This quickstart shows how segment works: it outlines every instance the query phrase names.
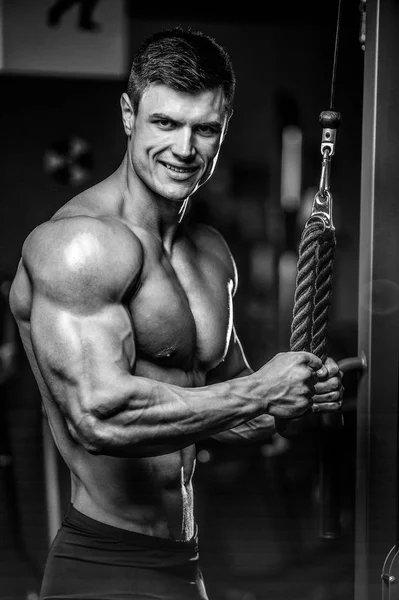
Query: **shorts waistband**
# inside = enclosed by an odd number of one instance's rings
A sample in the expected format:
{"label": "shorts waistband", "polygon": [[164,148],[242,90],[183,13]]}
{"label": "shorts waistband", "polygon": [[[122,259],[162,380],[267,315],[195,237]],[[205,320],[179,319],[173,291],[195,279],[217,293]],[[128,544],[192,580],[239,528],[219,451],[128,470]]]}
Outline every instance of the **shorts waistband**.
{"label": "shorts waistband", "polygon": [[179,552],[198,551],[198,539],[197,526],[194,537],[190,540],[186,541],[175,540],[167,538],[162,538],[131,531],[104,523],[91,518],[77,510],[71,502],[67,509],[63,519],[63,525],[91,533],[98,536],[104,536],[129,544],[168,551]]}

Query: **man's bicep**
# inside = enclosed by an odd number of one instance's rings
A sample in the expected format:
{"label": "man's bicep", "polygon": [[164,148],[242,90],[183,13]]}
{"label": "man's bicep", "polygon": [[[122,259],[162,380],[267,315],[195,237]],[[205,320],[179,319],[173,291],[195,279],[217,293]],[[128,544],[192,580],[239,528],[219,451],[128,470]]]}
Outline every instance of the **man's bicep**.
{"label": "man's bicep", "polygon": [[120,372],[131,372],[134,363],[135,353],[133,331],[131,320],[125,308],[120,303],[106,304],[92,312],[74,311],[70,306],[66,308],[54,300],[37,293],[33,300],[31,316],[31,336],[33,348],[41,373],[52,395],[62,410],[74,420],[79,418],[78,413],[90,410],[104,394],[110,381],[115,379]]}
{"label": "man's bicep", "polygon": [[252,370],[249,365],[240,341],[237,335],[235,328],[233,328],[230,339],[227,353],[224,360],[207,374],[207,385],[212,384],[251,374]]}

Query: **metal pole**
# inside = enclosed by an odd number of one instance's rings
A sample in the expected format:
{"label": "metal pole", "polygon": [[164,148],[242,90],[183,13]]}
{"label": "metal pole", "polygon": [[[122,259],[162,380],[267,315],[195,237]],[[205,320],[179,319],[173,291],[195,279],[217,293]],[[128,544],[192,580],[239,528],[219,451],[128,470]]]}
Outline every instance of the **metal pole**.
{"label": "metal pole", "polygon": [[367,0],[363,108],[359,288],[359,314],[358,355],[365,354],[369,369],[360,382],[357,409],[357,462],[355,560],[355,600],[381,600],[383,591],[381,575],[385,558],[398,539],[398,382],[399,348],[399,112],[397,108],[399,95],[399,70],[397,63],[399,52],[399,3],[395,0]]}

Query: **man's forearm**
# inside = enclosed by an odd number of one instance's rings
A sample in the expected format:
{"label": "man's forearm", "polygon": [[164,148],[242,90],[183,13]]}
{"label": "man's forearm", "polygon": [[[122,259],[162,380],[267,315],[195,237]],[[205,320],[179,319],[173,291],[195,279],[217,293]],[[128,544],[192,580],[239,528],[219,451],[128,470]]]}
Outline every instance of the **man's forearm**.
{"label": "man's forearm", "polygon": [[92,453],[126,457],[159,455],[172,452],[229,429],[234,428],[254,419],[266,410],[267,404],[260,395],[255,378],[243,377],[208,386],[193,388],[186,388],[159,382],[145,378],[128,376],[119,379],[118,388],[107,402],[102,401],[101,405],[91,411],[85,423],[81,423],[80,431],[85,431],[86,447]]}
{"label": "man's forearm", "polygon": [[242,445],[264,441],[265,441],[276,432],[275,419],[270,415],[264,414],[243,424],[237,426],[231,429],[213,435],[212,438],[222,443]]}
{"label": "man's forearm", "polygon": [[[223,431],[212,436],[211,437],[221,443],[234,444],[242,444],[242,445],[264,441],[276,432],[275,421],[271,415],[263,414],[258,417],[230,429]],[[253,370],[247,364],[240,372],[236,374],[235,379],[241,378],[249,375],[253,373]]]}

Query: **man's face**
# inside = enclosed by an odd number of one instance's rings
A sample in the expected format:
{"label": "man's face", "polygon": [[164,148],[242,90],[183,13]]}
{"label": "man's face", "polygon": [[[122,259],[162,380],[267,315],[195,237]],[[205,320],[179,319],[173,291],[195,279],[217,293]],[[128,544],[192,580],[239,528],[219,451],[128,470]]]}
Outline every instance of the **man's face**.
{"label": "man's face", "polygon": [[143,182],[154,192],[170,200],[182,202],[210,177],[214,169],[222,141],[227,128],[228,121],[223,92],[219,89],[193,94],[175,91],[164,85],[153,85],[144,92],[139,104],[137,115],[132,116],[132,130],[129,143],[130,159],[132,167]]}

